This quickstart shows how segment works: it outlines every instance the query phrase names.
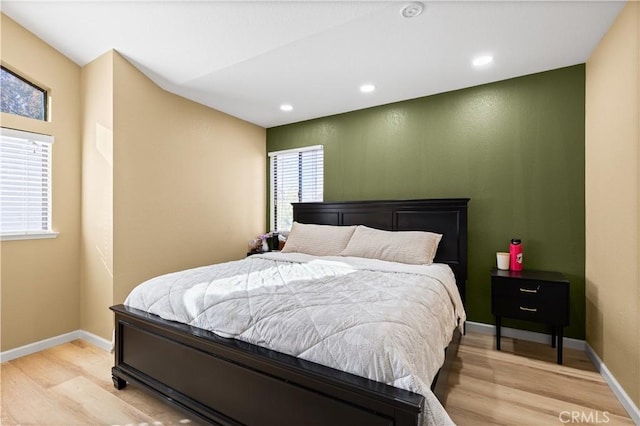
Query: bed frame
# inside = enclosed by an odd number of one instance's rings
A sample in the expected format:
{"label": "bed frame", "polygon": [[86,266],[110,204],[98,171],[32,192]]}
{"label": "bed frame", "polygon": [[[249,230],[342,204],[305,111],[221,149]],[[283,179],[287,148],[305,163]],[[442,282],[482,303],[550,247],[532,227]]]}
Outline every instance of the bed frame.
{"label": "bed frame", "polygon": [[[207,423],[230,425],[246,424],[251,425],[395,425],[399,426],[418,425],[425,398],[421,395],[233,339],[222,338],[210,332],[184,324],[164,320],[155,315],[121,305],[110,307],[115,314],[115,364],[112,370],[113,385],[120,390],[130,383],[145,389]],[[444,234],[435,261],[449,264],[455,273],[459,289],[464,301],[467,272],[467,199],[432,199],[404,201],[377,201],[326,203],[294,203],[294,220],[303,223],[342,225],[361,224],[386,230],[426,230]]]}

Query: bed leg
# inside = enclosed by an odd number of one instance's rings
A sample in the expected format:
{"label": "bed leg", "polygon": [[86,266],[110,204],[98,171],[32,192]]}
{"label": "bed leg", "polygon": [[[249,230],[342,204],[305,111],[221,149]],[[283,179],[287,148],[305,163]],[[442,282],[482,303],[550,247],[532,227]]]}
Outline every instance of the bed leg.
{"label": "bed leg", "polygon": [[127,383],[126,381],[112,374],[112,378],[114,386],[117,390],[120,390],[126,387]]}

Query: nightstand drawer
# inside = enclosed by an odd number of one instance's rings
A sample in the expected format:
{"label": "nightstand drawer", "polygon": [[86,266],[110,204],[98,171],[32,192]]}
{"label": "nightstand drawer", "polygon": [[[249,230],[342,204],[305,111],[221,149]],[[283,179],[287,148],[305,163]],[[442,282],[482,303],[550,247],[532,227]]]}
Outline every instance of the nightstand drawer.
{"label": "nightstand drawer", "polygon": [[512,298],[509,299],[497,297],[493,299],[492,310],[494,315],[498,315],[512,318],[546,323],[558,325],[563,325],[569,323],[565,315],[566,310],[561,299],[550,301],[542,303],[539,297],[523,296],[516,299]]}
{"label": "nightstand drawer", "polygon": [[568,313],[569,289],[564,283],[547,282],[523,279],[517,280],[494,278],[492,285],[492,313],[496,315],[519,319],[541,322],[558,325],[565,325],[569,323]]}
{"label": "nightstand drawer", "polygon": [[544,302],[565,297],[567,286],[562,284],[553,283],[528,280],[520,280],[516,281],[510,280],[494,279],[492,291],[497,297],[512,298],[516,298],[529,296],[533,298],[538,299]]}

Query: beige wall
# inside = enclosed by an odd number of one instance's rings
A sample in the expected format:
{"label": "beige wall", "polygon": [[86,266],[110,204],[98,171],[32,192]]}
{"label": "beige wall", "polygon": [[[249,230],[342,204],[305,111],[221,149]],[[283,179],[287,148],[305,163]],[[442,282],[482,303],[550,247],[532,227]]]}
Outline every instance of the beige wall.
{"label": "beige wall", "polygon": [[113,327],[109,306],[123,301],[134,286],[153,276],[186,268],[239,258],[245,256],[248,239],[264,231],[266,133],[264,129],[169,93],[162,90],[116,52],[110,51],[82,69],[83,131],[82,328],[104,338],[109,338]]}
{"label": "beige wall", "polygon": [[81,245],[81,329],[106,338],[111,333],[113,322],[108,310],[113,301],[113,223],[112,219],[113,205],[113,61],[114,52],[109,51],[81,69],[82,116],[82,222]]}
{"label": "beige wall", "polygon": [[162,273],[244,257],[247,249],[247,240],[265,230],[264,215],[266,200],[264,190],[266,186],[266,131],[262,128],[169,93],[161,89],[119,55],[114,54],[114,303],[121,303],[134,286],[144,280]]}
{"label": "beige wall", "polygon": [[586,294],[587,340],[617,379],[636,405],[640,406],[640,208],[640,153],[639,149],[640,85],[640,2],[629,2],[586,63]]}
{"label": "beige wall", "polygon": [[52,174],[53,229],[60,235],[54,239],[7,241],[1,243],[1,335],[0,350],[4,351],[78,329],[80,325],[79,250],[80,232],[80,165],[81,161],[80,132],[80,70],[78,66],[9,18],[0,14],[0,43],[2,64],[49,90],[52,102],[50,121],[46,122],[0,113],[0,124],[5,127],[47,134],[54,136]]}
{"label": "beige wall", "polygon": [[54,135],[53,168],[53,228],[61,233],[56,239],[2,242],[0,246],[2,255],[0,264],[1,352],[81,328],[106,339],[110,339],[113,326],[109,305],[121,302],[135,285],[151,276],[195,266],[244,257],[249,239],[265,231],[265,129],[168,93],[161,89],[115,52],[108,52],[81,68],[2,14],[1,31],[1,62],[49,90],[52,98],[51,122],[41,122],[8,114],[0,115],[2,126]]}

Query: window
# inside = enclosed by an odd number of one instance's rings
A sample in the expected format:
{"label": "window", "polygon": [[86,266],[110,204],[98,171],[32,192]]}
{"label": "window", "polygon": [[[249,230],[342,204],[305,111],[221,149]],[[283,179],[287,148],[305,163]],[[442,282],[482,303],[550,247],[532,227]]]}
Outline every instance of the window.
{"label": "window", "polygon": [[323,146],[313,146],[303,148],[269,153],[271,174],[271,229],[278,231],[289,231],[293,222],[293,211],[291,203],[300,202],[314,202],[323,200]]}
{"label": "window", "polygon": [[0,92],[0,111],[18,115],[39,120],[46,120],[47,100],[47,92],[32,83],[3,67],[0,67],[0,85],[2,89]]}
{"label": "window", "polygon": [[54,237],[58,234],[51,231],[51,160],[53,137],[44,135],[8,129],[0,128],[0,235],[3,240],[14,239]]}

